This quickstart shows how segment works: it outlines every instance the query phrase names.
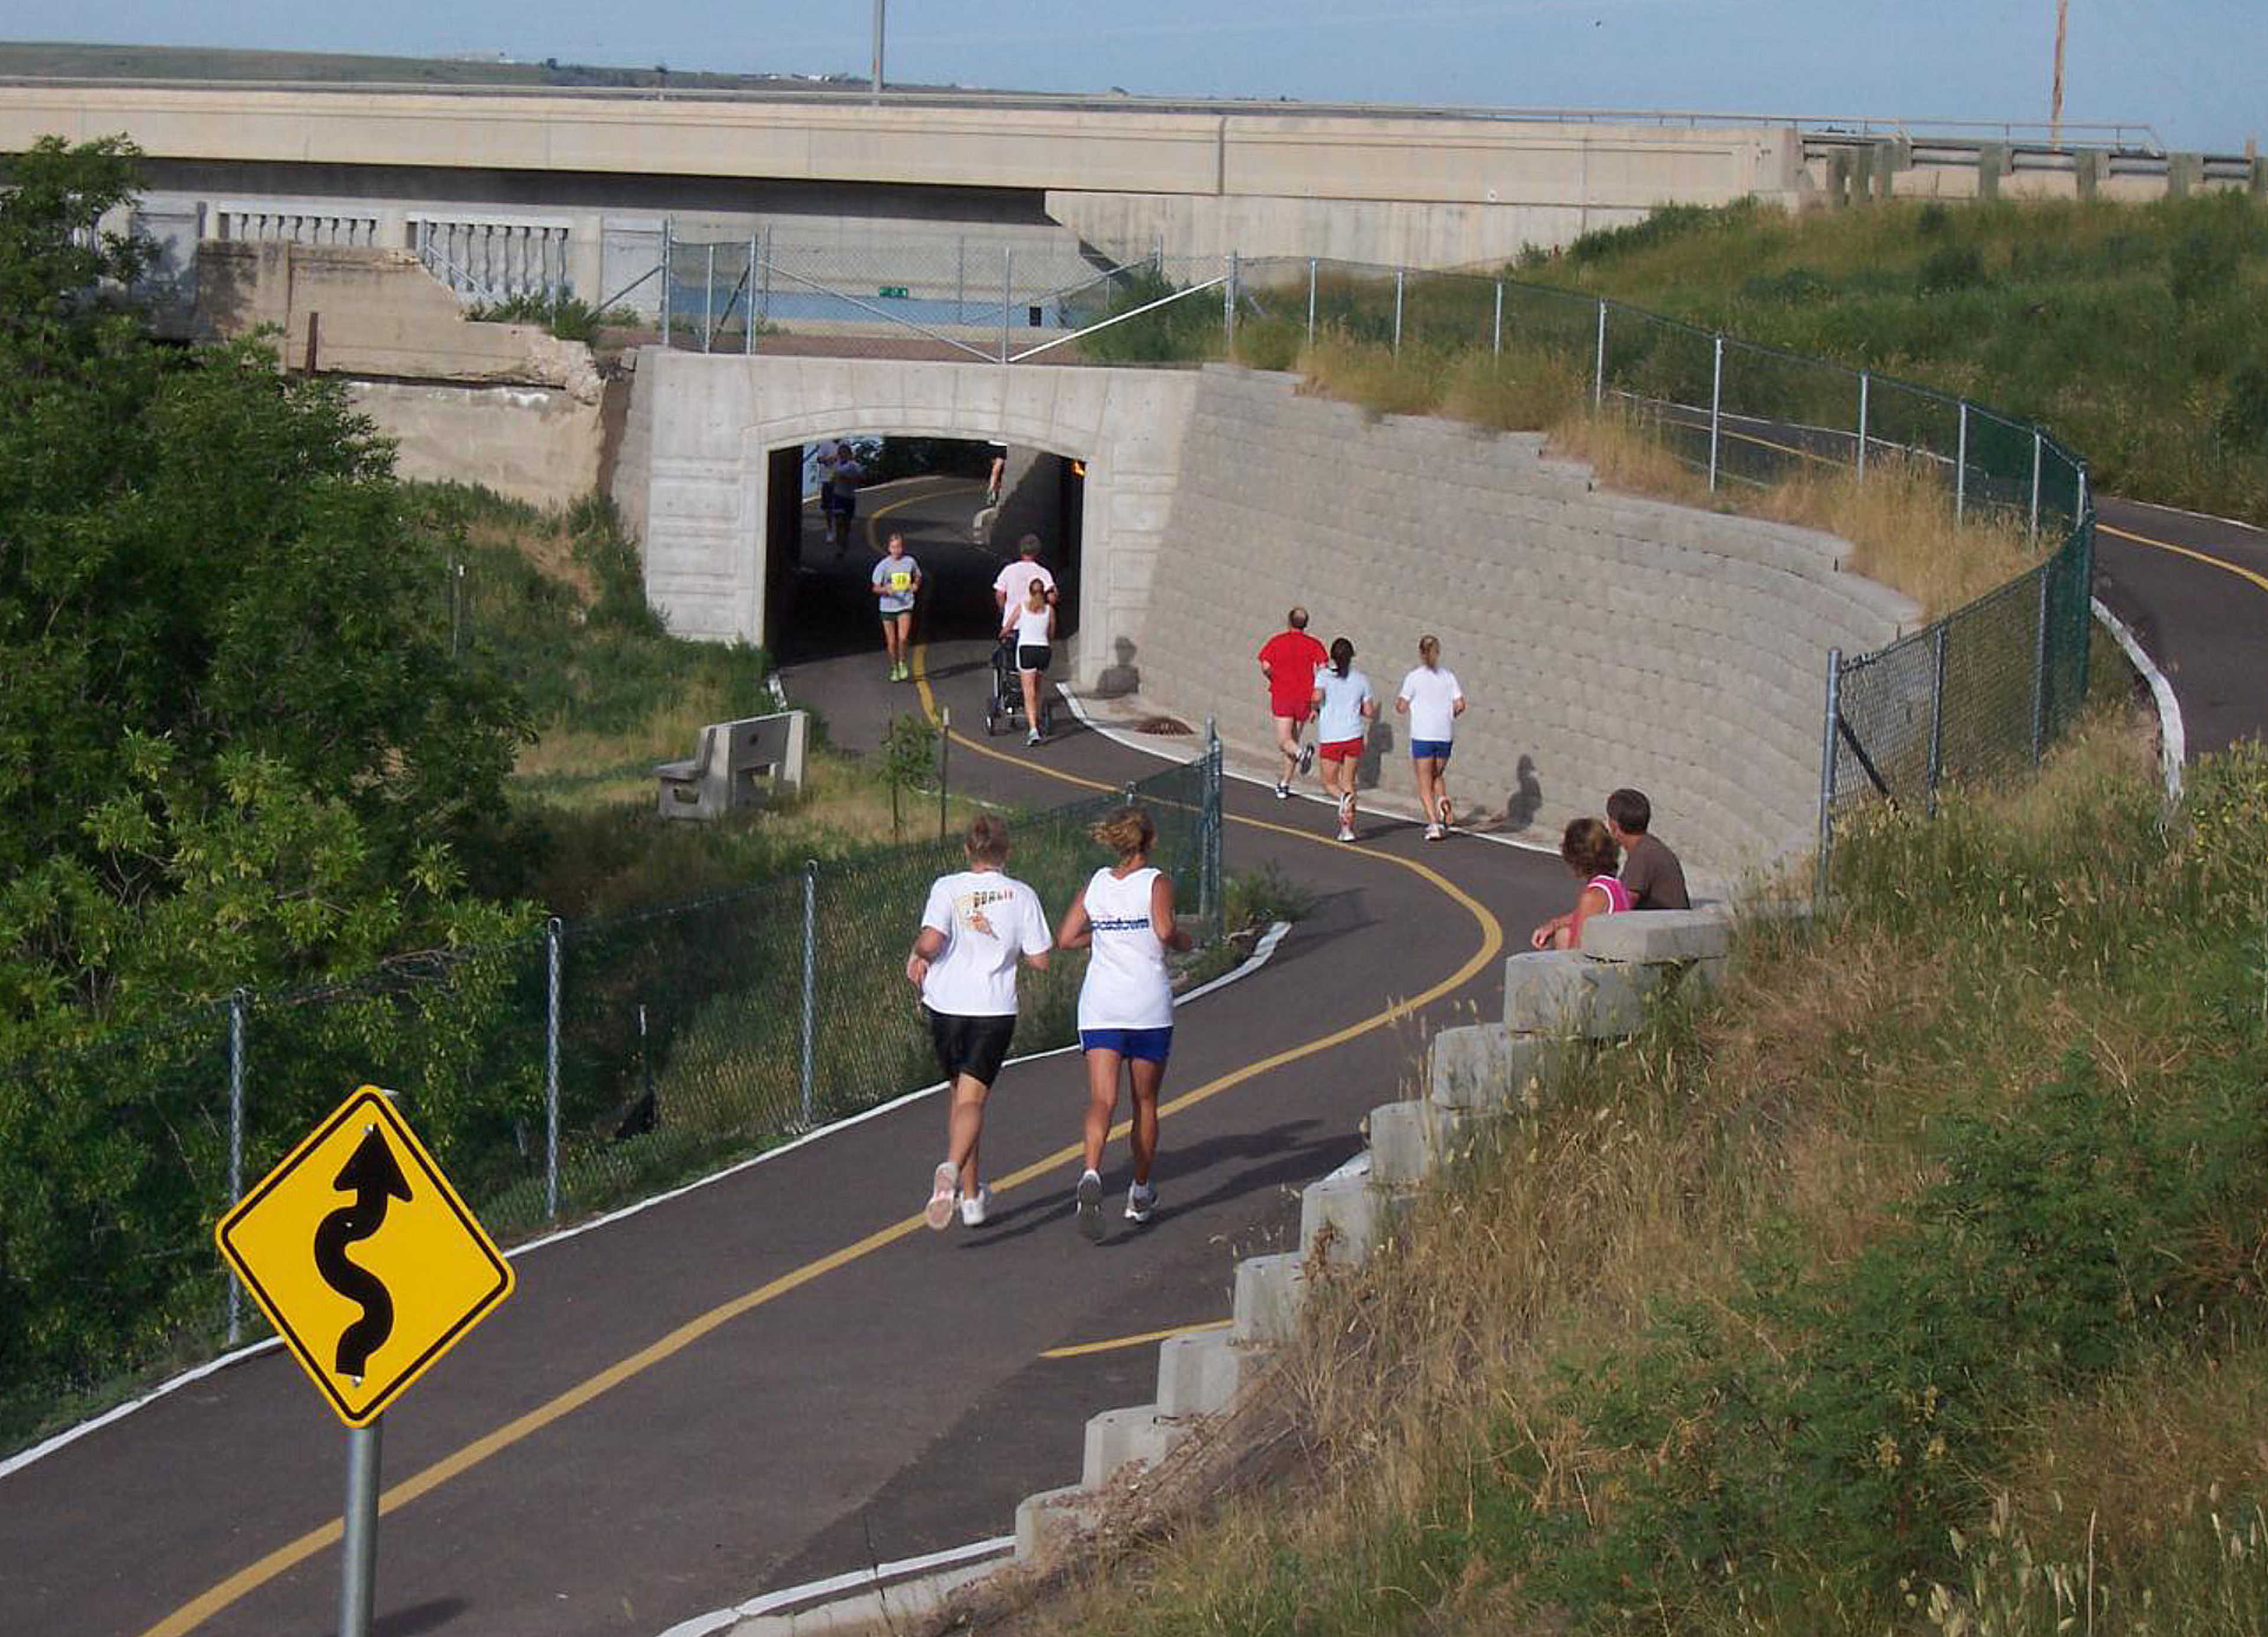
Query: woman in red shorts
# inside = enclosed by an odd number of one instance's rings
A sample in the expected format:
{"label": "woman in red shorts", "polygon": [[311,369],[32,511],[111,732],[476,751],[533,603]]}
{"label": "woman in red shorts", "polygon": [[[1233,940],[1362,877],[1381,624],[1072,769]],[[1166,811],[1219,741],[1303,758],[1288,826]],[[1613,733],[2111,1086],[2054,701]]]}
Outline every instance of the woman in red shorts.
{"label": "woman in red shorts", "polygon": [[1313,697],[1317,716],[1318,751],[1325,789],[1338,799],[1338,841],[1353,842],[1356,783],[1368,724],[1377,715],[1377,704],[1367,676],[1351,666],[1355,650],[1350,640],[1342,635],[1330,644],[1329,666],[1317,672]]}

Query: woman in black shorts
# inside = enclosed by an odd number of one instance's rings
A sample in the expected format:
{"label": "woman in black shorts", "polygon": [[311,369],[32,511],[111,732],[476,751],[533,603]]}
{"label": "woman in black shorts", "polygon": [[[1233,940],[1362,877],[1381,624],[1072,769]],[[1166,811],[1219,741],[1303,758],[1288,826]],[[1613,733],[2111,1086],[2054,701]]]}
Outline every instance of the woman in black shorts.
{"label": "woman in black shorts", "polygon": [[989,1206],[989,1191],[980,1181],[978,1154],[984,1100],[1006,1054],[1016,1021],[1018,960],[1044,970],[1054,936],[1034,889],[1003,872],[1010,848],[1007,826],[993,814],[979,814],[970,825],[963,845],[969,868],[939,877],[932,886],[905,973],[920,991],[940,1068],[951,1089],[947,1156],[936,1167],[924,1217],[930,1228],[941,1230],[950,1223],[958,1191],[960,1215],[967,1226],[982,1225]]}
{"label": "woman in black shorts", "polygon": [[1055,606],[1046,599],[1047,583],[1035,576],[1030,580],[1023,600],[1005,609],[1001,641],[1013,640],[1028,730],[1027,745],[1036,745],[1042,742],[1039,694],[1041,682],[1051,657],[1051,643],[1055,629]]}

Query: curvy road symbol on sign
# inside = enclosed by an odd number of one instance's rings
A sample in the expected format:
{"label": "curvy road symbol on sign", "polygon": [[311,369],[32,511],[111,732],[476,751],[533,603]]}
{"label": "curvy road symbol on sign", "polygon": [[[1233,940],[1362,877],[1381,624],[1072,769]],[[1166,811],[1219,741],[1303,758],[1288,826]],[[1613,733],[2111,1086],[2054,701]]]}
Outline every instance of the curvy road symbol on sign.
{"label": "curvy road symbol on sign", "polygon": [[364,1426],[511,1292],[513,1272],[384,1092],[367,1085],[346,1099],[225,1217],[216,1232],[223,1253],[336,1413],[350,1426]]}
{"label": "curvy road symbol on sign", "polygon": [[411,1199],[409,1185],[382,1133],[372,1126],[335,1179],[335,1189],[355,1193],[355,1202],[325,1216],[315,1234],[313,1254],[320,1274],[335,1290],[362,1307],[362,1313],[339,1335],[335,1366],[342,1376],[362,1378],[370,1355],[389,1337],[394,1326],[394,1303],[384,1282],[345,1257],[347,1245],[376,1235],[385,1222],[389,1200]]}

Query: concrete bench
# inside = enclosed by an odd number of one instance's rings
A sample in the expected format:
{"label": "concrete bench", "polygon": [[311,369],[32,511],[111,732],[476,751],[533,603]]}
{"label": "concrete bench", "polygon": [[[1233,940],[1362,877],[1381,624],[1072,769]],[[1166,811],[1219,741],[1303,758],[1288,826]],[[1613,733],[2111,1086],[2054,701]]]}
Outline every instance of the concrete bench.
{"label": "concrete bench", "polygon": [[708,819],[738,809],[795,796],[800,792],[804,771],[807,717],[805,711],[793,711],[704,725],[694,758],[657,766],[659,812],[666,818]]}

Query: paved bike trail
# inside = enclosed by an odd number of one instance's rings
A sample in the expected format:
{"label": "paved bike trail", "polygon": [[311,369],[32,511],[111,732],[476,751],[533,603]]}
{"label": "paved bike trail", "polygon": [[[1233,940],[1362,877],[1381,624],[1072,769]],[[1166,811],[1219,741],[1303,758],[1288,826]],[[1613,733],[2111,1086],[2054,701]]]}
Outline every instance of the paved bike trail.
{"label": "paved bike trail", "polygon": [[2190,754],[2206,753],[2268,732],[2268,532],[2242,523],[2104,496],[2098,503],[2096,595],[2125,622],[2167,676],[2181,704]]}
{"label": "paved bike trail", "polygon": [[[934,1097],[899,1107],[519,1259],[519,1292],[387,1414],[376,1629],[386,1635],[648,1633],[777,1585],[1004,1531],[1021,1495],[1076,1479],[1081,1423],[1098,1409],[1148,1398],[1154,1349],[1137,1347],[1050,1361],[1043,1351],[1224,1318],[1237,1258],[1289,1243],[1298,1187],[1354,1153],[1363,1112],[1409,1090],[1426,1031],[1494,1009],[1500,993],[1498,936],[1561,907],[1571,886],[1557,861],[1466,838],[1428,845],[1413,825],[1370,819],[1359,847],[1332,842],[1328,810],[1232,783],[1225,852],[1233,869],[1275,861],[1318,889],[1318,903],[1263,968],[1181,1013],[1161,1140],[1162,1213],[1146,1230],[1119,1222],[1123,1145],[1112,1156],[1109,1239],[1090,1247],[1071,1230],[1068,1200],[1083,1090],[1076,1056],[1053,1056],[1006,1069],[991,1100],[984,1145],[998,1208],[984,1229],[929,1234],[917,1216],[944,1121]],[[346,1439],[292,1362],[272,1352],[204,1377],[0,1480],[0,1631],[48,1633],[314,1633],[330,1630],[337,1596],[336,1527]],[[1155,762],[1073,726],[1035,751],[1005,741],[970,751],[958,774],[1008,800],[1049,802],[1152,772]],[[846,723],[909,708],[882,678],[877,647],[799,678]],[[930,654],[957,721],[981,721],[981,639]],[[871,1004],[911,1006],[910,992],[891,991]],[[953,540],[918,542],[942,562]]]}

